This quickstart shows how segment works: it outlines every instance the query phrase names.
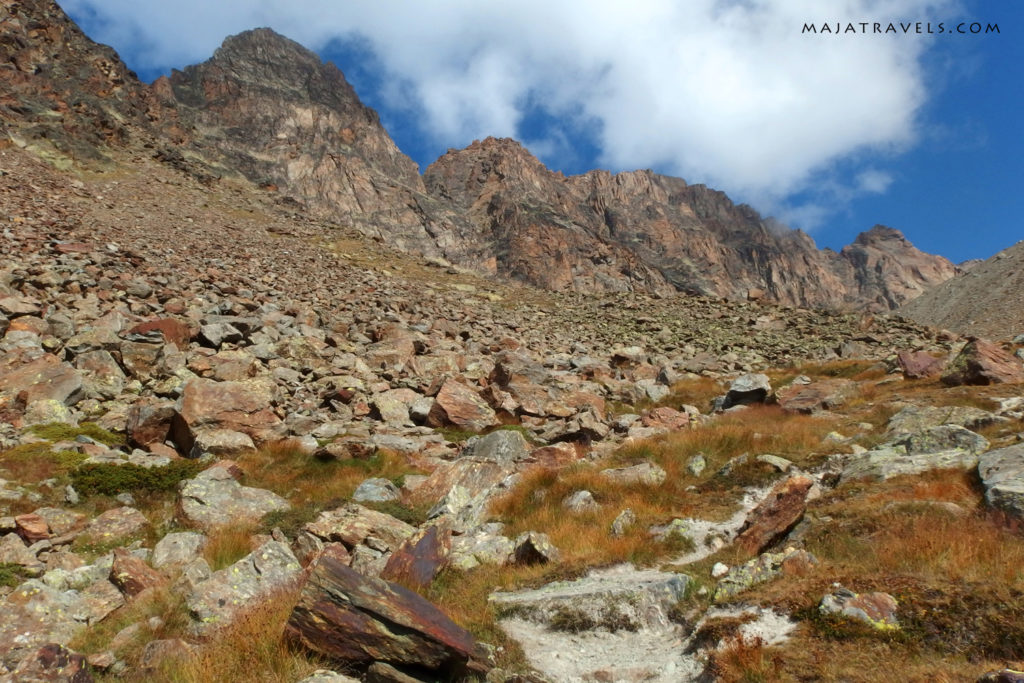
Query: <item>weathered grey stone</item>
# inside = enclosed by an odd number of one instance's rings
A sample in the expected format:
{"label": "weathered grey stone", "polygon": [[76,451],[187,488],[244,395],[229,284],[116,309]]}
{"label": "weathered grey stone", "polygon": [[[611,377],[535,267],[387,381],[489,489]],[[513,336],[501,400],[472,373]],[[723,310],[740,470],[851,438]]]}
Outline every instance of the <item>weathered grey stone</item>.
{"label": "weathered grey stone", "polygon": [[204,634],[230,623],[246,609],[277,591],[294,586],[302,575],[302,568],[286,544],[275,541],[270,541],[229,567],[216,572],[207,580],[199,584],[186,598],[186,605],[193,620],[192,630],[199,634]]}
{"label": "weathered grey stone", "polygon": [[160,569],[186,565],[198,557],[207,540],[205,535],[195,532],[173,532],[166,535],[154,546],[152,560],[152,564],[155,568]]}
{"label": "weathered grey stone", "polygon": [[544,564],[560,561],[560,552],[551,542],[546,534],[533,531],[529,531],[521,534],[515,539],[512,561],[517,564],[529,565],[536,564]]}
{"label": "weathered grey stone", "polygon": [[1024,443],[990,451],[979,457],[978,471],[981,478],[987,503],[1019,519],[1024,519]]}
{"label": "weathered grey stone", "polygon": [[387,502],[400,500],[402,495],[399,489],[392,481],[382,478],[372,478],[364,481],[358,486],[352,496],[352,500],[356,502]]}
{"label": "weathered grey stone", "polygon": [[714,595],[714,602],[723,602],[732,598],[752,586],[772,580],[785,574],[806,572],[819,562],[812,553],[802,550],[789,549],[778,553],[765,553],[741,565],[733,567],[720,581]]}
{"label": "weathered grey stone", "polygon": [[901,475],[916,474],[935,469],[971,469],[978,463],[978,454],[988,448],[988,441],[982,436],[956,425],[942,425],[899,436],[887,443],[852,458],[843,469],[842,481],[864,478],[887,479]]}
{"label": "weathered grey stone", "polygon": [[725,397],[723,409],[727,409],[734,406],[763,403],[772,392],[770,380],[765,374],[744,374],[733,381]]}
{"label": "weathered grey stone", "polygon": [[819,605],[819,609],[823,614],[838,615],[861,621],[879,630],[895,630],[900,628],[895,613],[898,605],[897,600],[887,593],[877,592],[862,594],[857,594],[841,586],[835,585],[832,593],[823,597]]}
{"label": "weathered grey stone", "polygon": [[522,434],[518,430],[500,429],[483,436],[471,438],[467,440],[461,454],[464,457],[471,457],[478,460],[502,463],[511,462],[518,462],[527,458],[530,452],[530,446]]}
{"label": "weathered grey stone", "polygon": [[654,487],[659,486],[665,481],[667,474],[662,468],[651,463],[643,463],[629,467],[602,470],[601,475],[620,485],[633,485],[637,484]]}
{"label": "weathered grey stone", "polygon": [[571,512],[578,513],[594,511],[600,509],[600,505],[596,501],[590,491],[585,490],[581,490],[573,493],[562,501],[562,507]]}
{"label": "weathered grey stone", "polygon": [[182,482],[180,492],[182,514],[186,520],[204,529],[243,523],[254,523],[270,512],[289,510],[291,505],[285,499],[268,490],[242,486],[226,468],[214,466],[202,472],[192,479]]}

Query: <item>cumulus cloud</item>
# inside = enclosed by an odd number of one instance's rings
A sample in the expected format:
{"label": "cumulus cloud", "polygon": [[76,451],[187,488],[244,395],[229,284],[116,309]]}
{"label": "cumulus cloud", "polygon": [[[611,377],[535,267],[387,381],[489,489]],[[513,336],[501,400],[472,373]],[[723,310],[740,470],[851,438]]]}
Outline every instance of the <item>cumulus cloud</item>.
{"label": "cumulus cloud", "polygon": [[[227,34],[266,25],[318,51],[334,40],[358,39],[372,51],[382,71],[382,97],[394,108],[417,113],[423,134],[443,148],[493,134],[532,139],[536,151],[562,150],[583,131],[599,152],[599,163],[615,170],[648,167],[719,187],[742,197],[763,197],[775,205],[821,181],[839,161],[873,153],[890,154],[912,146],[919,135],[918,113],[927,96],[921,60],[929,39],[915,35],[812,35],[801,33],[804,23],[927,20],[955,11],[955,0],[650,0],[632,4],[608,0],[522,0],[503,4],[473,0],[338,2],[331,0],[180,0],[171,4],[149,0],[60,0],[76,16],[86,16],[90,36],[116,46],[138,69],[177,67],[207,59]],[[893,179],[876,168],[855,169],[848,189],[855,192],[884,192]],[[524,130],[530,107],[541,109],[551,123],[547,131]]]}

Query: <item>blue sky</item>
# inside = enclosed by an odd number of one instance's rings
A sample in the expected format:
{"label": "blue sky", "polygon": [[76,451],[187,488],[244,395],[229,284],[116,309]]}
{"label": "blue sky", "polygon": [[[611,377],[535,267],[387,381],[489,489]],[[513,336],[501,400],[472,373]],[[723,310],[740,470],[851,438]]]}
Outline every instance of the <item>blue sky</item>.
{"label": "blue sky", "polygon": [[[58,0],[91,38],[113,46],[144,81],[209,57],[226,35],[267,25],[337,63],[365,102],[376,109],[398,146],[424,168],[450,147],[460,148],[487,135],[516,137],[551,168],[573,174],[600,167],[616,171],[646,168],[707,184],[811,234],[819,245],[838,249],[878,222],[900,229],[920,248],[958,261],[989,256],[1023,238],[1024,137],[1019,121],[1024,108],[1024,2],[1004,0],[644,0],[629,4],[604,0],[520,0],[514,4],[469,0],[342,2],[335,0],[177,0]],[[970,34],[973,21],[999,26],[999,33]],[[818,33],[803,30],[811,22]]]}

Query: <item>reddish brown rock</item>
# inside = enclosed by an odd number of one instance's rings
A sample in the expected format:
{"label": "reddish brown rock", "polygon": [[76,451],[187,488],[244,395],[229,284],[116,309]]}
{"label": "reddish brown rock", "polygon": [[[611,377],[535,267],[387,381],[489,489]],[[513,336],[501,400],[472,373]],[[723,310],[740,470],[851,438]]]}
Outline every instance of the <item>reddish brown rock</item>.
{"label": "reddish brown rock", "polygon": [[793,528],[803,516],[806,505],[806,496],[814,482],[809,477],[795,475],[775,486],[765,499],[749,513],[743,529],[737,538],[737,543],[746,552],[752,554],[761,553],[775,543]]}
{"label": "reddish brown rock", "polygon": [[778,403],[785,411],[811,414],[841,406],[856,389],[856,382],[845,379],[820,380],[806,385],[794,384],[779,389],[776,393]]}
{"label": "reddish brown rock", "polygon": [[151,567],[143,560],[133,555],[126,548],[116,548],[113,552],[114,559],[109,577],[111,582],[115,585],[128,597],[133,597],[148,589],[164,585],[168,581],[163,575]]}
{"label": "reddish brown rock", "polygon": [[686,413],[666,406],[652,409],[642,417],[641,422],[645,427],[659,427],[674,431],[688,427],[690,423],[690,416]]}
{"label": "reddish brown rock", "polygon": [[49,538],[51,536],[49,527],[45,519],[38,514],[31,513],[19,515],[15,517],[15,521],[17,532],[26,543],[30,545],[35,542]]}
{"label": "reddish brown rock", "polygon": [[226,429],[247,434],[257,441],[262,440],[280,421],[273,411],[273,384],[256,380],[244,382],[219,382],[203,379],[195,379],[186,384],[183,392],[181,415],[193,432],[202,427]]}
{"label": "reddish brown rock", "polygon": [[447,566],[451,552],[451,531],[434,525],[418,532],[407,540],[392,554],[381,574],[381,578],[390,581],[394,581],[410,587],[418,589],[430,584],[438,573]]}
{"label": "reddish brown rock", "polygon": [[141,323],[129,329],[127,334],[147,335],[155,332],[161,334],[167,343],[173,344],[180,350],[186,350],[193,335],[191,328],[185,323],[169,318],[163,318]]}
{"label": "reddish brown rock", "polygon": [[69,406],[74,404],[84,397],[82,378],[79,372],[68,363],[63,362],[53,355],[47,354],[23,364],[13,364],[7,367],[0,366],[0,401],[6,396],[17,396],[19,401],[26,405],[38,400],[54,400]]}
{"label": "reddish brown rock", "polygon": [[923,351],[902,351],[897,356],[897,361],[906,379],[923,379],[941,374],[943,366],[943,360]]}
{"label": "reddish brown rock", "polygon": [[968,343],[946,369],[941,378],[942,383],[949,386],[968,385],[1013,384],[1024,382],[1024,371],[1021,361],[992,342],[972,337]]}
{"label": "reddish brown rock", "polygon": [[413,666],[431,673],[432,678],[448,681],[463,680],[474,665],[470,659],[476,646],[472,636],[454,623],[434,605],[411,591],[397,584],[363,576],[331,557],[323,557],[315,566],[287,623],[285,633],[289,639],[332,661],[364,667],[379,660],[399,667]]}
{"label": "reddish brown rock", "polygon": [[89,671],[85,656],[74,652],[60,644],[52,643],[43,646],[22,660],[6,680],[36,683],[90,683],[94,680]]}
{"label": "reddish brown rock", "polygon": [[578,461],[580,456],[576,446],[570,443],[564,442],[554,444],[534,449],[530,452],[528,460],[539,466],[547,468],[560,468],[565,467]]}
{"label": "reddish brown rock", "polygon": [[[191,448],[191,438],[185,440],[183,436],[188,430],[171,401],[149,398],[143,398],[132,403],[127,412],[126,431],[130,445],[143,448],[155,443],[162,443],[177,435],[176,444],[179,439],[188,443],[180,443],[178,447],[187,446],[186,455]],[[182,423],[175,429],[175,417]]]}
{"label": "reddish brown rock", "polygon": [[453,379],[449,379],[442,386],[436,397],[427,419],[428,425],[436,427],[453,426],[474,431],[479,431],[496,424],[496,415],[479,394],[469,387]]}

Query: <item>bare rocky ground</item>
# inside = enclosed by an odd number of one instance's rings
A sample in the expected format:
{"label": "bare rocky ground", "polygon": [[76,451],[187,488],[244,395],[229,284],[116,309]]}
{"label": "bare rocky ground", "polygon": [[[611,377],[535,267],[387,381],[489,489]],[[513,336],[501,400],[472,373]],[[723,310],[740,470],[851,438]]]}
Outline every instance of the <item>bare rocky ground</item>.
{"label": "bare rocky ground", "polygon": [[[486,279],[444,263],[399,253],[242,183],[202,183],[137,150],[109,167],[59,172],[11,144],[0,151],[0,215],[4,260],[0,272],[0,505],[0,674],[7,680],[347,680],[627,681],[883,679],[849,650],[926,653],[907,666],[955,680],[1024,658],[1017,632],[992,616],[992,592],[1002,597],[1002,618],[1019,622],[1021,575],[995,572],[991,557],[971,556],[952,569],[914,545],[931,564],[891,566],[885,552],[886,535],[910,520],[952,543],[963,533],[1013,562],[1024,550],[1013,529],[1024,508],[1019,344],[974,344],[894,317],[835,313],[681,296],[558,294]],[[961,618],[990,636],[982,642],[963,634],[948,651],[936,642],[936,586],[963,582]],[[287,649],[261,660],[241,631],[265,605],[281,611],[256,630]],[[933,360],[932,379],[904,379]],[[248,662],[225,674],[216,659]],[[162,600],[171,605],[157,614],[141,607]],[[1000,575],[986,585],[975,572]]]}

